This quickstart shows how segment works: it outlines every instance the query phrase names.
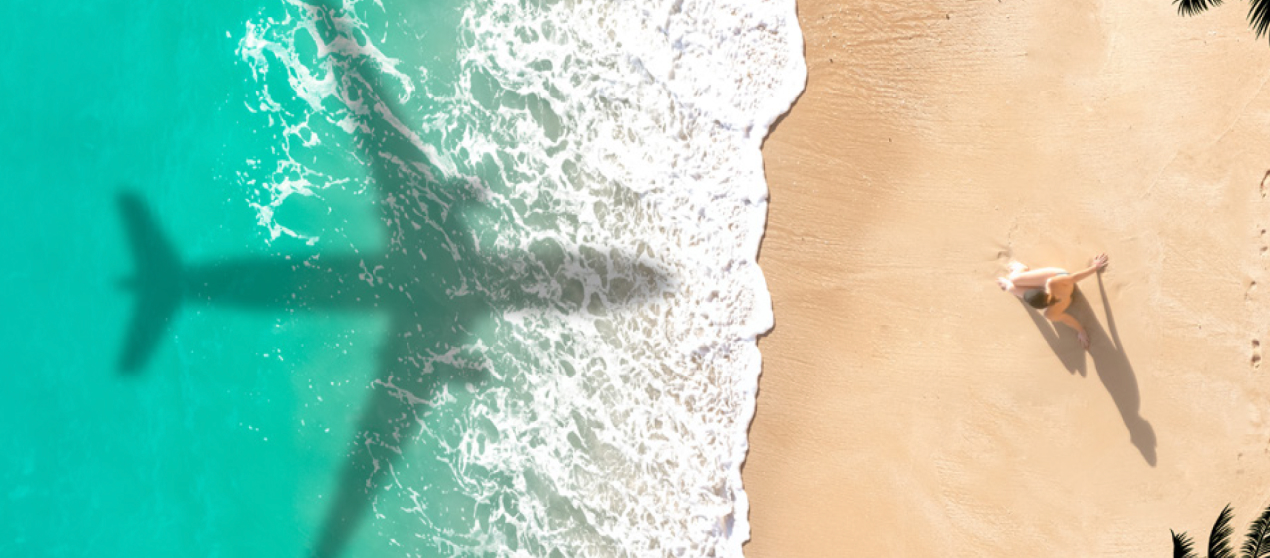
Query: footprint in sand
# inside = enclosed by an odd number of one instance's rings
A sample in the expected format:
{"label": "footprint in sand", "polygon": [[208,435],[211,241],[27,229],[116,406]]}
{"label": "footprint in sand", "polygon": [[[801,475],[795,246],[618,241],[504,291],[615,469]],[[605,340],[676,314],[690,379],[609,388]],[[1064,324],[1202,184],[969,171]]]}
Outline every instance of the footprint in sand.
{"label": "footprint in sand", "polygon": [[[1250,342],[1252,344],[1250,361],[1251,367],[1255,370],[1259,370],[1262,360],[1262,351],[1260,347],[1261,343],[1255,339]],[[1258,235],[1260,245],[1259,250],[1259,255],[1264,258],[1270,250],[1270,246],[1267,242],[1267,229],[1258,225],[1259,230]],[[1270,193],[1270,170],[1267,170],[1259,184],[1259,190],[1260,196],[1264,201]],[[1257,282],[1251,279],[1245,293],[1245,301],[1250,301],[1257,286]]]}
{"label": "footprint in sand", "polygon": [[[1264,201],[1270,193],[1270,170],[1267,170],[1258,186],[1260,196]],[[1260,228],[1259,233],[1259,238],[1261,245],[1259,251],[1261,256],[1265,257],[1270,249],[1266,242],[1267,228]]]}
{"label": "footprint in sand", "polygon": [[[1258,256],[1263,260],[1262,271],[1266,271],[1266,266],[1265,259],[1270,253],[1270,237],[1268,237],[1268,229],[1262,224],[1258,223],[1256,226],[1257,232]],[[1267,170],[1259,184],[1259,192],[1263,204],[1270,193],[1270,170]],[[1246,303],[1253,302],[1254,291],[1257,285],[1255,280],[1252,280],[1246,290],[1244,299]]]}

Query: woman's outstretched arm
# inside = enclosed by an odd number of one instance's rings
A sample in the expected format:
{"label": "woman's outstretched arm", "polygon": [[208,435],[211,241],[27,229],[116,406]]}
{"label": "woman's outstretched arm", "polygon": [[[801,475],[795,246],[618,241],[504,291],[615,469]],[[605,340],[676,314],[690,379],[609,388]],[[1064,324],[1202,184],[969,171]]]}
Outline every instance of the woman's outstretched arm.
{"label": "woman's outstretched arm", "polygon": [[1104,253],[1093,258],[1092,265],[1085,269],[1068,276],[1060,276],[1052,278],[1049,282],[1070,282],[1073,284],[1082,280],[1096,273],[1107,266],[1109,260],[1107,255]]}

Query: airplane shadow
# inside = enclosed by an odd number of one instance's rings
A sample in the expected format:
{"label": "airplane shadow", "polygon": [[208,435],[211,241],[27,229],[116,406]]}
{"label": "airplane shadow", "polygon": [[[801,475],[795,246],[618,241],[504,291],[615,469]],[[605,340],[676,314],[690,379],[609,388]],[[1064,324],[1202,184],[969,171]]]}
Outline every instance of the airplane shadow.
{"label": "airplane shadow", "polygon": [[[1096,274],[1097,280],[1107,322],[1107,330],[1102,327],[1082,290],[1076,288],[1068,312],[1086,328],[1091,344],[1088,352],[1100,381],[1111,396],[1129,433],[1131,442],[1151,467],[1156,465],[1156,436],[1149,422],[1140,415],[1140,395],[1135,374],[1118,335],[1113,314],[1100,275]],[[1069,372],[1087,376],[1085,352],[1081,347],[1075,331],[1070,328],[1051,323],[1039,312],[1020,301],[1025,310],[1054,352]]]}
{"label": "airplane shadow", "polygon": [[390,316],[391,335],[378,354],[378,371],[343,469],[335,479],[336,497],[327,510],[311,556],[329,558],[342,554],[362,521],[371,513],[372,501],[431,406],[430,398],[456,382],[479,386],[489,378],[486,371],[426,358],[478,345],[474,330],[504,311],[531,308],[568,313],[594,312],[596,308],[635,306],[669,291],[674,281],[656,260],[597,246],[572,253],[556,242],[537,242],[527,252],[497,249],[477,241],[478,234],[491,234],[471,226],[474,214],[486,225],[515,226],[514,209],[492,203],[468,177],[446,177],[424,153],[379,71],[358,40],[344,40],[350,32],[337,19],[341,8],[312,7],[324,40],[338,47],[328,54],[334,61],[339,89],[357,123],[351,137],[378,193],[377,212],[389,231],[387,248],[377,254],[307,254],[300,257],[251,257],[193,264],[182,263],[176,249],[163,236],[161,226],[137,195],[123,191],[118,202],[137,265],[137,275],[125,284],[136,292],[137,303],[118,366],[123,374],[139,374],[183,302],[224,305],[255,311],[316,313],[369,312]]}

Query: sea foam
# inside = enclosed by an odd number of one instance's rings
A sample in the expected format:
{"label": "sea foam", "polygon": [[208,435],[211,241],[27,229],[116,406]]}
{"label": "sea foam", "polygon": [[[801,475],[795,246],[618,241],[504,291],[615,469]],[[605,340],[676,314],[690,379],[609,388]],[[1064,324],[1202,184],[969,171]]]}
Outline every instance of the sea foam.
{"label": "sea foam", "polygon": [[[320,235],[298,232],[277,216],[290,196],[319,196],[326,188],[347,187],[361,179],[315,164],[314,152],[338,153],[368,108],[335,87],[332,55],[350,45],[392,83],[406,113],[392,116],[428,165],[402,164],[402,172],[419,174],[423,192],[449,209],[473,191],[482,204],[469,221],[474,253],[524,254],[526,259],[497,278],[473,273],[453,288],[481,292],[499,311],[480,348],[417,355],[420,368],[472,357],[494,378],[461,398],[419,396],[419,405],[451,405],[456,426],[446,436],[426,427],[415,437],[438,448],[471,510],[471,520],[443,528],[430,516],[439,508],[418,496],[431,479],[398,474],[376,504],[376,522],[399,513],[421,547],[456,555],[539,556],[738,556],[749,535],[748,502],[740,479],[761,364],[756,339],[772,326],[771,301],[756,258],[765,223],[767,196],[760,146],[770,127],[803,90],[806,70],[793,0],[473,1],[461,4],[453,60],[436,68],[413,63],[411,33],[366,23],[394,11],[390,1],[350,3],[340,23],[356,38],[330,38],[314,28],[310,6],[291,0],[284,17],[248,22],[238,48],[260,86],[255,109],[275,115],[281,144],[261,179],[242,180],[270,236],[292,235],[322,247]],[[412,221],[386,220],[388,228],[443,226],[422,213]],[[288,92],[268,78],[270,61],[284,65]],[[519,295],[556,302],[533,305],[499,304]]]}

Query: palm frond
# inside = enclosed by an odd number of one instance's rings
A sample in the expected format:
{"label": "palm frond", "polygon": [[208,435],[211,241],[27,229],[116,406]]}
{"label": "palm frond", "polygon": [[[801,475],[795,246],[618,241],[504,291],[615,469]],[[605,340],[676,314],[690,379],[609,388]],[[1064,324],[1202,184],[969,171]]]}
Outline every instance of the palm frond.
{"label": "palm frond", "polygon": [[1195,15],[1208,9],[1213,6],[1221,5],[1222,0],[1174,0],[1174,4],[1178,5],[1178,13],[1184,16],[1190,16]]}
{"label": "palm frond", "polygon": [[1252,524],[1242,547],[1243,558],[1263,558],[1270,557],[1270,507],[1267,507],[1263,512]]}
{"label": "palm frond", "polygon": [[1254,30],[1258,39],[1270,29],[1270,0],[1250,0],[1250,10],[1248,15],[1249,23]]}
{"label": "palm frond", "polygon": [[1208,554],[1209,558],[1235,558],[1235,555],[1230,545],[1230,537],[1232,533],[1231,521],[1233,517],[1233,512],[1229,504],[1223,510],[1214,525],[1210,534],[1208,549]]}
{"label": "palm frond", "polygon": [[1174,551],[1173,558],[1198,558],[1194,552],[1193,543],[1189,536],[1184,532],[1180,533],[1176,533],[1170,530],[1172,537]]}

